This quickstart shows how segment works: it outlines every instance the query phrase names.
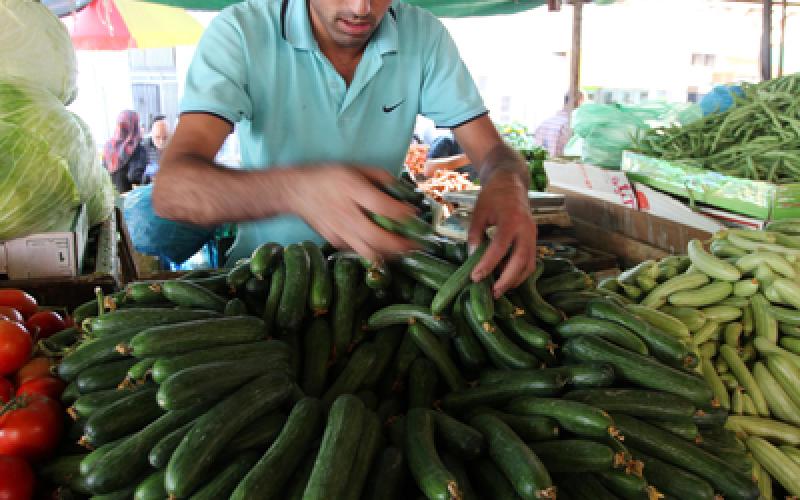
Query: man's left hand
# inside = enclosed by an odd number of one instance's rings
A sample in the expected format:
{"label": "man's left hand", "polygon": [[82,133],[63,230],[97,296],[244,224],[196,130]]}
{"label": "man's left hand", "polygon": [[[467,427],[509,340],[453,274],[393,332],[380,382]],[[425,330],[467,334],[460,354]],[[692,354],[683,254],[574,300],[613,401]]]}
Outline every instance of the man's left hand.
{"label": "man's left hand", "polygon": [[485,237],[486,228],[495,225],[495,232],[486,252],[472,272],[472,281],[479,281],[489,276],[501,262],[505,256],[509,255],[501,274],[495,283],[493,291],[496,298],[510,289],[518,286],[536,269],[537,227],[530,210],[527,189],[517,173],[509,170],[499,170],[493,173],[483,185],[473,215],[468,240],[471,247],[477,246]]}

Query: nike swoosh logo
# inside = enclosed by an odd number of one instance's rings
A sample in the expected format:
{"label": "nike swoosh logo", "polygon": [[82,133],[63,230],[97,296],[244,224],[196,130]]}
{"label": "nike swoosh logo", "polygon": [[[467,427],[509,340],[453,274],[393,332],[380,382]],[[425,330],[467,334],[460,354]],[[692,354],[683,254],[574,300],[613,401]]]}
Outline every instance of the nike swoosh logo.
{"label": "nike swoosh logo", "polygon": [[396,104],[390,107],[384,105],[382,109],[384,113],[389,113],[393,111],[406,101],[404,99],[402,100]]}

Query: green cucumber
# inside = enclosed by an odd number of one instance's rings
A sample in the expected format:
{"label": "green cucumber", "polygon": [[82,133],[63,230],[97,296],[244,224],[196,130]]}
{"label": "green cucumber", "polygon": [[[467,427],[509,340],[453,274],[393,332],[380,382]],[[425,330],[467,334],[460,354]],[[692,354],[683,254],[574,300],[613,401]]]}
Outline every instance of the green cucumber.
{"label": "green cucumber", "polygon": [[590,289],[593,283],[586,273],[577,269],[559,275],[546,278],[540,278],[537,282],[537,287],[538,291],[541,296],[547,296],[559,292],[564,292]]}
{"label": "green cucumber", "polygon": [[616,346],[602,339],[584,336],[569,339],[562,350],[565,354],[581,361],[606,363],[612,365],[617,373],[626,379],[643,387],[668,392],[685,398],[702,407],[709,405],[713,398],[713,393],[703,380],[689,374],[664,365],[650,357],[640,355]]}
{"label": "green cucumber", "polygon": [[754,416],[747,416],[731,415],[725,423],[725,428],[735,432],[740,435],[758,436],[780,444],[785,444],[795,446],[800,446],[800,428],[773,419]]}
{"label": "green cucumber", "polygon": [[438,290],[458,268],[458,267],[445,260],[436,257],[421,251],[412,251],[399,256],[397,264],[403,271],[416,281],[436,290]]}
{"label": "green cucumber", "polygon": [[623,326],[615,322],[602,319],[591,318],[583,315],[573,316],[556,326],[555,331],[564,338],[569,338],[586,335],[600,337],[620,346],[643,355],[647,355],[649,351],[647,347],[641,339],[632,332]]}
{"label": "green cucumber", "polygon": [[237,453],[247,450],[255,450],[262,451],[269,447],[277,438],[286,423],[287,417],[284,413],[277,412],[258,419],[257,421],[250,425],[243,431],[237,435],[228,443],[225,455],[235,457]]}
{"label": "green cucumber", "polygon": [[484,439],[482,434],[477,430],[442,412],[433,412],[435,421],[436,433],[446,448],[459,457],[466,460],[471,460],[476,458],[481,454],[484,449]]}
{"label": "green cucumber", "polygon": [[464,296],[462,305],[466,319],[476,337],[488,352],[489,356],[498,367],[515,369],[532,368],[538,365],[536,357],[524,351],[509,339],[492,321],[480,322],[475,315],[470,303]]}
{"label": "green cucumber", "polygon": [[399,449],[393,446],[389,446],[383,450],[373,467],[365,493],[363,497],[366,500],[396,500],[401,491],[401,482],[405,474],[404,466],[405,464],[403,452]]}
{"label": "green cucumber", "polygon": [[411,365],[409,372],[408,391],[408,408],[432,408],[437,390],[437,386],[439,381],[438,374],[435,364],[426,358],[421,357],[414,360]]}
{"label": "green cucumber", "polygon": [[800,426],[800,406],[794,403],[786,392],[772,375],[762,361],[754,364],[752,371],[753,376],[758,386],[762,392],[767,402],[770,412],[779,419],[785,422]]}
{"label": "green cucumber", "polygon": [[334,360],[344,355],[348,350],[351,344],[356,305],[353,298],[360,282],[360,265],[354,258],[340,257],[334,261],[333,278],[335,298],[333,305],[332,325],[333,341],[333,352]]}
{"label": "green cucumber", "polygon": [[574,388],[609,387],[615,380],[615,372],[612,365],[591,363],[584,363],[582,364],[567,365],[556,368],[566,377],[567,385]]}
{"label": "green cucumber", "polygon": [[442,462],[446,469],[454,475],[461,491],[461,496],[462,500],[478,500],[478,496],[473,487],[469,477],[470,475],[467,470],[465,461],[454,455],[446,452],[441,454]]}
{"label": "green cucumber", "polygon": [[152,368],[152,378],[157,383],[162,383],[170,376],[184,369],[203,364],[214,362],[243,360],[256,357],[267,363],[283,360],[288,362],[290,354],[288,345],[281,341],[269,340],[237,344],[192,351],[186,353],[158,358]]}
{"label": "green cucumber", "polygon": [[612,420],[605,411],[587,404],[575,401],[549,398],[521,397],[511,401],[506,408],[511,414],[536,415],[548,417],[555,419],[561,427],[577,435],[596,438],[604,438],[617,435]]}
{"label": "green cucumber", "polygon": [[694,267],[711,277],[719,280],[731,282],[732,281],[738,281],[741,277],[741,273],[740,269],[733,265],[706,252],[703,247],[703,243],[700,240],[694,239],[687,244],[687,253]]}
{"label": "green cucumber", "polygon": [[608,446],[588,440],[568,439],[555,441],[532,443],[528,445],[533,452],[546,465],[548,472],[553,473],[592,472],[610,471],[617,462],[614,451]]}
{"label": "green cucumber", "polygon": [[695,308],[687,307],[678,307],[665,305],[658,310],[677,319],[683,323],[690,332],[695,332],[704,326],[707,320],[701,311]]}
{"label": "green cucumber", "polygon": [[650,421],[649,423],[661,429],[671,433],[683,439],[694,442],[698,439],[699,434],[699,430],[697,426],[691,418],[684,418],[686,419],[662,420],[658,420]]}
{"label": "green cucumber", "polygon": [[257,452],[244,452],[237,457],[229,462],[222,468],[214,474],[213,479],[207,483],[190,497],[190,500],[216,500],[222,498],[228,498],[237,486],[258,460],[260,454]]}
{"label": "green cucumber", "polygon": [[242,299],[238,298],[233,298],[227,302],[224,311],[223,315],[227,317],[247,315],[248,313],[248,309],[246,303]]}
{"label": "green cucumber", "polygon": [[483,256],[488,246],[488,242],[484,241],[474,251],[468,258],[454,273],[449,276],[447,280],[438,290],[431,304],[431,312],[436,316],[442,315],[445,311],[450,306],[462,289],[470,283],[470,277],[473,270]]}
{"label": "green cucumber", "polygon": [[553,349],[554,345],[549,334],[540,328],[531,324],[522,317],[513,317],[499,320],[504,329],[512,336],[517,343],[532,350],[539,349]]}
{"label": "green cucumber", "polygon": [[283,488],[289,480],[294,470],[309,450],[313,441],[318,438],[321,430],[323,418],[323,407],[319,400],[311,398],[304,398],[295,405],[283,429],[277,439],[256,465],[252,467],[230,496],[234,500],[245,500],[256,497],[265,499],[280,498]]}
{"label": "green cucumber", "polygon": [[165,298],[176,305],[193,308],[214,311],[221,313],[224,311],[226,300],[213,292],[194,282],[173,280],[171,281],[166,281],[162,283],[162,292]]}
{"label": "green cucumber", "polygon": [[93,446],[97,446],[107,443],[141,429],[149,423],[163,414],[163,410],[157,406],[155,399],[156,388],[152,387],[134,392],[119,400],[94,412],[87,420],[84,430],[84,441]]}
{"label": "green cucumber", "polygon": [[548,471],[539,459],[511,428],[500,419],[490,414],[478,414],[470,420],[470,424],[483,433],[487,443],[489,456],[511,483],[518,495],[525,500],[533,500],[547,498],[556,498],[555,489]]}
{"label": "green cucumber", "polygon": [[471,462],[468,469],[470,476],[474,481],[475,487],[481,498],[496,500],[517,500],[520,498],[512,485],[495,463],[487,458],[483,458],[478,460]]}
{"label": "green cucumber", "polygon": [[148,462],[153,468],[160,469],[166,467],[171,456],[182,440],[185,435],[189,432],[194,422],[189,422],[163,436],[151,449],[148,454]]}
{"label": "green cucumber", "polygon": [[358,500],[362,497],[362,493],[365,489],[368,477],[373,461],[377,454],[382,440],[381,432],[382,428],[381,424],[374,412],[366,411],[364,418],[363,429],[359,440],[359,444],[348,477],[348,485],[342,500]]}
{"label": "green cucumber", "polygon": [[293,474],[286,486],[285,495],[285,500],[302,500],[305,489],[312,472],[317,454],[319,448],[315,448],[308,452],[301,462],[299,466]]}
{"label": "green cucumber", "polygon": [[127,389],[109,389],[93,392],[79,396],[73,403],[68,412],[75,419],[82,417],[86,418],[99,409],[117,401],[138,390],[148,386],[140,385]]}
{"label": "green cucumber", "polygon": [[722,281],[716,281],[702,287],[691,290],[684,290],[671,294],[668,299],[671,305],[675,306],[694,307],[700,307],[712,305],[726,298],[731,295],[733,291],[733,287],[730,282]]}
{"label": "green cucumber", "polygon": [[253,276],[263,280],[276,268],[279,263],[283,253],[283,247],[279,244],[272,242],[268,242],[260,245],[254,250],[250,258],[249,269]]}
{"label": "green cucumber", "polygon": [[377,350],[373,344],[363,344],[356,349],[342,371],[321,398],[325,407],[329,408],[340,395],[349,393],[352,394],[358,391],[369,373],[373,370],[377,359]]}
{"label": "green cucumber", "polygon": [[619,497],[611,493],[600,481],[596,476],[588,473],[578,474],[556,475],[556,483],[558,487],[559,498],[565,496],[569,499],[576,500],[584,499],[601,500],[619,500]]}
{"label": "green cucumber", "polygon": [[122,384],[126,377],[129,369],[138,362],[135,358],[126,358],[93,366],[81,372],[75,380],[76,385],[81,394],[87,394],[93,392],[115,388]]}
{"label": "green cucumber", "polygon": [[730,400],[728,391],[715,369],[709,358],[703,358],[701,361],[701,371],[704,378],[708,384],[712,389],[714,393],[714,400],[718,402],[721,407],[726,409],[730,409]]}
{"label": "green cucumber", "polygon": [[657,358],[673,366],[684,368],[691,368],[697,365],[699,360],[692,354],[687,346],[678,339],[656,328],[639,318],[631,314],[623,308],[605,299],[591,300],[587,307],[587,314],[591,317],[613,321],[624,326],[639,336],[647,346],[650,353]]}
{"label": "green cucumber", "polygon": [[285,280],[275,319],[278,327],[284,330],[297,330],[301,325],[305,315],[308,299],[311,270],[311,262],[305,247],[300,244],[291,244],[284,249],[283,260],[285,272]]}
{"label": "green cucumber", "polygon": [[514,398],[527,395],[546,396],[553,396],[558,394],[566,384],[566,379],[560,372],[553,370],[541,370],[537,371],[527,371],[523,374],[511,376],[515,372],[509,372],[509,377],[501,382],[477,386],[460,391],[447,393],[442,400],[442,407],[457,414],[473,408],[485,405],[489,406],[506,403]]}
{"label": "green cucumber", "polygon": [[469,295],[472,308],[478,320],[482,323],[486,321],[491,321],[495,314],[494,307],[494,299],[492,291],[491,280],[487,278],[479,282],[469,284],[467,288]]}
{"label": "green cucumber", "polygon": [[244,288],[246,284],[251,278],[255,277],[251,270],[250,259],[245,259],[240,261],[227,273],[226,280],[229,289],[234,292],[238,289]]}
{"label": "green cucumber", "polygon": [[648,486],[646,480],[634,474],[628,474],[622,471],[609,471],[596,473],[596,474],[601,483],[620,498],[624,500],[646,500],[650,498],[660,498],[659,492],[653,491],[652,487]]}
{"label": "green cucumber", "polygon": [[332,336],[328,322],[320,318],[315,318],[304,334],[304,351],[303,374],[300,385],[306,394],[313,397],[320,397],[325,387],[328,368],[328,363],[331,358],[332,344]]}
{"label": "green cucumber", "polygon": [[286,270],[283,262],[280,262],[270,278],[270,285],[265,304],[263,318],[265,330],[268,336],[275,337],[276,326],[275,322],[278,309],[281,300],[286,279]]}
{"label": "green cucumber", "polygon": [[389,370],[389,367],[397,351],[399,346],[406,335],[404,327],[393,327],[376,332],[374,343],[376,351],[376,358],[374,367],[364,380],[362,386],[368,388],[375,388]]}
{"label": "green cucumber", "polygon": [[79,471],[82,476],[88,476],[89,474],[98,464],[102,463],[103,458],[114,448],[124,442],[129,436],[124,437],[119,439],[102,445],[93,449],[89,454],[85,455],[79,464]]}
{"label": "green cucumber", "polygon": [[441,342],[430,330],[420,323],[416,323],[408,326],[408,333],[416,343],[419,348],[436,366],[450,390],[454,391],[463,389],[466,385],[466,383],[457,367],[450,357],[446,349]]}
{"label": "green cucumber", "polygon": [[690,331],[686,324],[682,322],[677,318],[670,315],[665,312],[635,304],[631,304],[624,306],[635,315],[639,317],[651,325],[680,339],[690,339]]}
{"label": "green cucumber", "polygon": [[169,412],[157,418],[137,432],[127,437],[111,449],[94,465],[86,476],[86,482],[93,492],[100,493],[108,493],[123,488],[149,469],[149,455],[151,451],[165,436],[192,421],[206,410],[208,406],[198,406],[191,409]]}
{"label": "green cucumber", "polygon": [[127,299],[140,304],[156,304],[164,301],[165,299],[162,293],[161,284],[157,282],[130,282],[125,287],[125,292]]}
{"label": "green cucumber", "polygon": [[375,330],[385,328],[390,326],[408,324],[418,321],[422,323],[434,333],[441,335],[451,334],[454,330],[454,325],[449,319],[433,315],[427,307],[410,304],[393,304],[385,307],[373,313],[368,320],[368,329]]}
{"label": "green cucumber", "polygon": [[232,438],[246,426],[261,416],[275,409],[283,403],[289,395],[291,386],[288,377],[282,373],[272,372],[259,377],[248,383],[218,403],[210,410],[196,420],[194,425],[184,438],[171,457],[166,470],[165,482],[168,493],[177,497],[185,497],[201,485],[212,464]]}
{"label": "green cucumber", "polygon": [[241,386],[250,380],[269,371],[288,371],[288,364],[281,360],[271,363],[265,363],[262,359],[254,357],[246,360],[213,362],[186,368],[172,375],[159,385],[156,399],[160,407],[166,410],[178,410],[200,404],[211,403],[218,401],[235,389]]}
{"label": "green cucumber", "polygon": [[726,305],[717,305],[703,308],[702,311],[708,320],[720,323],[725,323],[738,320],[742,316],[742,311],[740,308]]}
{"label": "green cucumber", "polygon": [[728,365],[731,371],[753,400],[759,415],[766,417],[770,415],[767,402],[756,381],[743,361],[739,356],[735,348],[728,345],[722,345],[719,349],[720,354]]}
{"label": "green cucumber", "polygon": [[179,323],[187,321],[219,317],[219,312],[211,310],[186,310],[155,308],[140,308],[136,309],[124,309],[115,311],[99,316],[94,317],[85,322],[84,327],[89,334],[95,337],[100,337],[125,331],[141,331],[151,327]]}
{"label": "green cucumber", "polygon": [[116,345],[120,342],[124,342],[130,340],[136,332],[124,333],[109,335],[102,338],[90,340],[82,344],[76,349],[68,353],[59,364],[57,368],[57,374],[63,380],[69,382],[74,381],[79,374],[89,368],[112,361],[123,359],[123,355],[116,351]]}
{"label": "green cucumber", "polygon": [[626,444],[664,461],[697,475],[710,482],[715,489],[732,499],[755,499],[759,495],[756,486],[752,483],[751,479],[740,474],[728,466],[724,461],[691,443],[672,435],[668,432],[625,415],[615,414],[614,417],[616,425],[625,437]]}
{"label": "green cucumber", "polygon": [[770,475],[777,480],[790,495],[795,496],[800,495],[800,466],[774,446],[765,440],[758,437],[751,436],[747,440],[748,449],[752,452],[755,459]]}
{"label": "green cucumber", "polygon": [[526,310],[545,323],[549,325],[556,325],[564,319],[563,313],[544,300],[540,294],[537,287],[537,282],[544,270],[544,266],[541,261],[537,261],[536,270],[516,289],[519,293]]}
{"label": "green cucumber", "polygon": [[365,271],[365,284],[371,289],[377,291],[386,291],[388,290],[392,280],[392,275],[391,275],[388,267],[381,265],[372,265]]}
{"label": "green cucumber", "polygon": [[348,482],[350,474],[357,452],[366,412],[363,403],[355,396],[347,394],[338,397],[331,407],[322,439],[321,446],[303,496],[305,500],[339,499],[343,498]]}
{"label": "green cucumber", "polygon": [[157,359],[154,358],[146,358],[139,361],[128,370],[123,384],[134,385],[138,383],[143,383],[150,376],[152,367]]}
{"label": "green cucumber", "polygon": [[669,393],[639,389],[605,388],[598,389],[577,389],[569,392],[563,396],[570,400],[582,402],[609,412],[617,412],[648,419],[661,420],[668,420],[692,417],[696,411],[696,406],[684,398]]}
{"label": "green cucumber", "polygon": [[408,456],[409,467],[418,485],[429,499],[442,500],[451,500],[461,498],[461,491],[454,475],[446,469],[436,449],[434,441],[435,425],[434,415],[430,411],[420,408],[410,409],[406,417],[406,431],[405,446]]}
{"label": "green cucumber", "polygon": [[179,354],[202,349],[257,341],[264,337],[264,323],[261,319],[249,316],[240,316],[190,321],[174,325],[166,325],[149,328],[135,335],[127,345],[121,344],[118,348],[119,352],[129,353],[139,358]]}
{"label": "green cucumber", "polygon": [[521,438],[526,442],[541,441],[550,441],[559,437],[560,430],[556,421],[550,418],[533,415],[513,415],[484,407],[480,407],[470,412],[470,417],[482,413],[490,413],[506,423]]}
{"label": "green cucumber", "polygon": [[700,272],[687,272],[668,280],[649,292],[647,296],[640,302],[641,306],[658,308],[664,305],[670,296],[681,291],[688,290],[693,290],[706,285],[709,281],[708,275]]}
{"label": "green cucumber", "polygon": [[393,273],[393,278],[390,286],[394,298],[400,302],[407,303],[411,301],[413,296],[414,282],[409,276],[402,272],[395,270]]}
{"label": "green cucumber", "polygon": [[161,469],[153,472],[137,485],[133,495],[133,500],[159,500],[164,499],[167,495],[164,484],[165,470]]}
{"label": "green cucumber", "polygon": [[472,331],[464,314],[463,305],[464,301],[464,297],[458,297],[453,306],[453,320],[455,327],[455,333],[452,339],[452,345],[458,357],[461,368],[465,370],[466,374],[472,375],[481,369],[487,362],[486,355],[480,343]]}

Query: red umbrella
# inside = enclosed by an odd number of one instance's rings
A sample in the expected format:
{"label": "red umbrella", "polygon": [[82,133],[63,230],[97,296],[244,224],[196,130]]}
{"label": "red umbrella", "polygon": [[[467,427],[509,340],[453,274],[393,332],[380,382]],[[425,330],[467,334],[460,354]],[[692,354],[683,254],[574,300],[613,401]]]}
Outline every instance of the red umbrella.
{"label": "red umbrella", "polygon": [[203,27],[183,9],[130,0],[94,0],[78,12],[63,18],[76,49],[95,50],[123,50],[133,48],[145,48],[166,47],[195,44],[202,34]]}

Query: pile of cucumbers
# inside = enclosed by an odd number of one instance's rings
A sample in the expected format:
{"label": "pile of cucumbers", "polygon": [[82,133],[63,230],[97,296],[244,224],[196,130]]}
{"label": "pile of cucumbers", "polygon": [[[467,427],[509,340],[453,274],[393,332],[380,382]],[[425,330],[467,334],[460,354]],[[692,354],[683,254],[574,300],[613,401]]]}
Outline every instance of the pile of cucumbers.
{"label": "pile of cucumbers", "polygon": [[[728,459],[750,467],[759,487],[761,497],[766,499],[800,495],[800,219],[770,223],[764,231],[730,229],[715,234],[707,250],[701,241],[693,240],[688,245],[686,256],[667,257],[659,262],[647,261],[613,279],[604,280],[599,286],[603,291],[633,302],[625,308],[686,344],[700,361],[695,370],[704,377],[713,391],[715,403],[731,413],[724,426],[736,433],[737,438],[720,448]],[[718,445],[701,432],[698,439],[703,447]]]}
{"label": "pile of cucumbers", "polygon": [[[286,247],[265,243],[246,261],[225,272],[193,273],[176,280],[131,283],[120,293],[87,303],[74,312],[83,332],[63,342],[65,356],[57,371],[69,385],[65,393],[72,425],[62,455],[41,469],[41,476],[69,491],[98,498],[291,499],[677,499],[756,499],[759,493],[734,432],[724,428],[728,414],[696,367],[701,365],[697,348],[630,310],[630,300],[616,290],[597,288],[589,276],[564,259],[541,259],[533,276],[497,300],[492,296],[492,278],[472,284],[471,271],[486,249],[484,244],[468,255],[466,245],[433,236],[421,221],[388,221],[373,217],[382,226],[414,238],[425,248],[388,263],[369,263],[355,255],[307,242]],[[409,192],[399,188],[393,195],[411,201]],[[62,339],[55,338],[49,348],[57,350]]]}

